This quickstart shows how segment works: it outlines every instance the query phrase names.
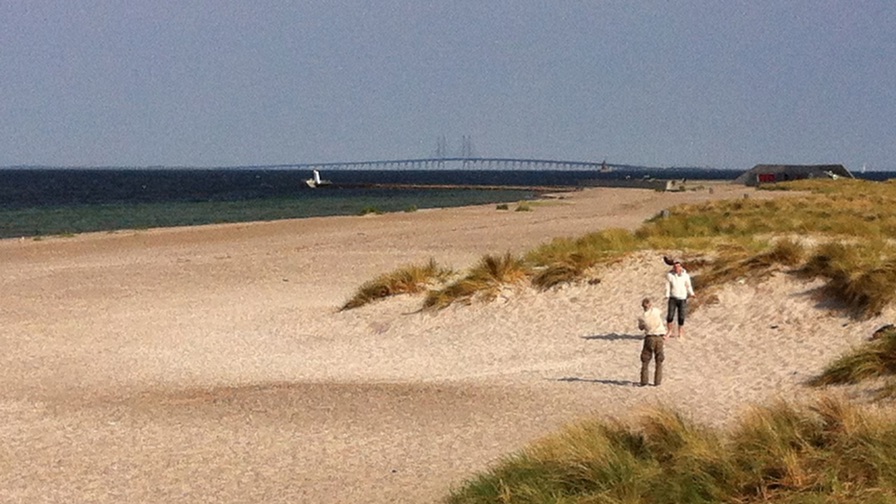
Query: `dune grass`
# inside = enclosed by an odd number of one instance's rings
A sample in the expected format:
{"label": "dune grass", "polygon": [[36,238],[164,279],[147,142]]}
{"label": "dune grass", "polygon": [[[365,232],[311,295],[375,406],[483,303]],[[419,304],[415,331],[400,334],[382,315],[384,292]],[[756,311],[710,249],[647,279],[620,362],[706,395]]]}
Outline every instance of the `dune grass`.
{"label": "dune grass", "polygon": [[542,291],[559,285],[574,282],[584,278],[588,270],[599,264],[611,262],[639,248],[633,233],[623,229],[608,229],[588,234],[578,238],[558,238],[531,251],[525,257],[526,262],[532,265],[534,273],[531,284]]}
{"label": "dune grass", "polygon": [[818,376],[810,380],[809,384],[815,386],[822,386],[844,384],[854,384],[867,380],[877,379],[882,377],[888,381],[881,391],[880,397],[896,397],[896,329],[891,326],[881,331],[878,337],[834,361]]}
{"label": "dune grass", "polygon": [[826,294],[843,302],[859,317],[876,315],[886,306],[896,300],[896,254],[893,250],[893,246],[880,241],[874,242],[865,242],[855,243],[834,242],[821,245],[798,272],[802,276],[811,278],[822,277],[827,279],[825,290]]}
{"label": "dune grass", "polygon": [[429,291],[422,306],[427,309],[439,309],[444,308],[455,302],[471,302],[476,296],[487,301],[495,298],[503,286],[518,283],[527,278],[531,273],[527,264],[519,257],[513,255],[508,252],[501,256],[487,255],[463,277],[442,288]]}
{"label": "dune grass", "polygon": [[341,311],[360,307],[377,300],[396,295],[424,292],[434,283],[443,282],[455,273],[450,268],[442,267],[431,258],[428,263],[421,265],[410,265],[402,267],[392,272],[384,274],[362,285],[352,297],[341,307]]}
{"label": "dune grass", "polygon": [[[841,503],[896,502],[896,424],[892,418],[830,396],[805,407],[781,403],[755,408],[724,431],[697,425],[673,410],[659,409],[633,425],[595,419],[576,424],[511,456],[453,491],[446,501],[450,503],[713,503],[720,502]],[[788,271],[805,278],[824,278],[824,294],[841,301],[857,317],[871,316],[896,300],[896,249],[893,242],[896,219],[896,184],[858,181],[806,181],[782,186],[807,191],[804,195],[774,201],[734,200],[673,208],[668,215],[655,217],[633,233],[634,245],[624,233],[592,248],[586,238],[556,240],[526,256],[545,270],[568,268],[563,281],[574,280],[583,270],[642,246],[682,251],[701,292],[738,279],[759,279],[776,271]],[[896,329],[889,327],[876,339],[831,364],[811,385],[820,386],[885,378],[878,397],[896,397]]]}
{"label": "dune grass", "polygon": [[[557,238],[534,249],[518,259],[516,267],[521,273],[509,279],[509,283],[529,282],[535,289],[544,290],[584,280],[596,282],[600,267],[618,261],[629,253],[642,250],[675,251],[684,257],[697,289],[706,290],[739,278],[762,278],[778,270],[797,271],[805,278],[824,278],[826,295],[841,302],[857,317],[874,316],[896,299],[896,181],[876,182],[857,180],[806,180],[773,185],[774,189],[800,191],[797,195],[770,200],[743,198],[677,206],[650,219],[634,232],[622,229],[609,229],[576,237]],[[429,292],[424,301],[425,308],[444,308],[457,301],[467,303],[475,298],[492,299],[502,280],[472,271],[451,285]],[[496,258],[487,255],[476,268]],[[699,298],[693,308],[697,309],[704,300]]]}
{"label": "dune grass", "polygon": [[783,403],[753,409],[724,430],[698,425],[675,411],[660,408],[632,424],[594,419],[575,424],[501,461],[496,466],[454,490],[446,501],[452,504],[496,503],[739,503],[762,502],[802,503],[827,502],[850,503],[896,501],[896,424],[838,399],[824,398],[808,406],[793,406]]}

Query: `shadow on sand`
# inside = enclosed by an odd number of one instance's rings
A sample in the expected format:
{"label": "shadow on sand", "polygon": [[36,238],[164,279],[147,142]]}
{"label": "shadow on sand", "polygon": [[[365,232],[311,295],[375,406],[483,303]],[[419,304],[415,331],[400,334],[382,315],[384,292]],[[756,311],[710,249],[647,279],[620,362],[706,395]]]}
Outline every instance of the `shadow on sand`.
{"label": "shadow on sand", "polygon": [[624,334],[614,333],[610,333],[608,334],[601,334],[581,336],[582,339],[591,340],[604,340],[608,341],[627,340],[643,340],[645,336],[641,335]]}
{"label": "shadow on sand", "polygon": [[564,377],[556,379],[556,381],[567,382],[576,382],[595,383],[607,385],[631,387],[639,384],[638,383],[630,380],[593,379],[591,379],[576,377]]}

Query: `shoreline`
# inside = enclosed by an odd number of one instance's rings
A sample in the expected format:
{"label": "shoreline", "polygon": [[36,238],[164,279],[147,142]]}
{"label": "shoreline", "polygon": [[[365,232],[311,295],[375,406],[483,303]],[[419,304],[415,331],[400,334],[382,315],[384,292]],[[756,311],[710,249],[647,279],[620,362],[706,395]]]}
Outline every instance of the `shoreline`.
{"label": "shoreline", "polygon": [[721,185],[712,191],[660,192],[632,189],[584,189],[526,212],[506,212],[484,205],[408,213],[330,217],[86,234],[51,240],[0,240],[0,253],[8,264],[0,299],[5,319],[0,338],[7,351],[0,359],[0,412],[8,457],[0,497],[10,501],[135,502],[437,502],[455,485],[538,438],[589,414],[625,419],[659,404],[671,405],[698,420],[721,424],[755,402],[807,394],[800,383],[839,353],[865,338],[878,320],[855,322],[817,305],[814,286],[779,274],[763,284],[733,284],[719,292],[720,304],[704,307],[693,315],[687,341],[669,341],[663,387],[631,387],[639,371],[640,340],[634,322],[641,297],[659,294],[665,266],[657,253],[634,254],[602,272],[600,284],[574,285],[538,294],[530,289],[506,290],[492,303],[455,306],[434,314],[418,312],[420,297],[401,296],[340,313],[337,308],[365,281],[400,266],[429,260],[463,270],[488,253],[522,253],[548,240],[614,227],[635,229],[647,218],[676,205],[725,198],[779,198],[785,193]]}
{"label": "shoreline", "polygon": [[[562,198],[568,194],[594,188],[594,186],[525,186],[503,185],[425,184],[335,184],[328,187],[310,189],[304,198],[284,196],[232,201],[193,201],[118,203],[103,203],[5,209],[0,208],[0,215],[7,223],[0,230],[0,239],[41,239],[87,233],[116,232],[223,224],[239,224],[320,217],[363,215],[367,213],[394,213],[484,205],[510,204],[515,202]],[[409,194],[402,197],[374,195],[339,197],[339,189],[352,187],[402,191],[434,191],[429,195]],[[690,187],[729,185],[730,180],[701,180],[691,182]]]}
{"label": "shoreline", "polygon": [[[180,227],[215,224],[262,222],[319,217],[359,215],[368,212],[409,212],[432,208],[454,208],[473,205],[509,203],[539,197],[539,191],[534,189],[492,188],[487,189],[432,187],[433,194],[382,195],[378,194],[356,195],[344,195],[336,188],[309,189],[303,197],[285,196],[227,201],[188,201],[84,204],[8,209],[0,209],[0,216],[6,223],[0,230],[0,239],[45,237],[93,232]],[[409,187],[394,191],[413,190]]]}

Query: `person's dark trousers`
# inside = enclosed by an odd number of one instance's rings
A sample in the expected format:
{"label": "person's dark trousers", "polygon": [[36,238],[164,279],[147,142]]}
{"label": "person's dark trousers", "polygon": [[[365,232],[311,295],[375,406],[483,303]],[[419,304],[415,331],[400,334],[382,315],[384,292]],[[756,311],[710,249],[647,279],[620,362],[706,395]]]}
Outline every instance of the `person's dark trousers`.
{"label": "person's dark trousers", "polygon": [[643,387],[648,384],[649,370],[649,363],[653,357],[655,360],[655,366],[654,385],[659,386],[662,381],[662,370],[664,358],[664,339],[663,335],[645,335],[643,348],[641,354],[641,359],[642,365],[641,370],[640,383]]}
{"label": "person's dark trousers", "polygon": [[677,320],[679,326],[684,325],[684,323],[687,311],[687,299],[679,299],[669,296],[667,304],[667,317],[666,319],[667,323],[671,323],[675,319],[675,315],[677,311]]}

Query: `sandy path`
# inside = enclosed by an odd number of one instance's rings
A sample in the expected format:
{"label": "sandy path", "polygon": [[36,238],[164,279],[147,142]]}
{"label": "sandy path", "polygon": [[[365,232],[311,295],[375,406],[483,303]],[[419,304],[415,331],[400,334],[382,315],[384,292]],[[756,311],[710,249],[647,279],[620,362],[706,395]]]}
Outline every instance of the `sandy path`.
{"label": "sandy path", "polygon": [[721,303],[701,309],[691,320],[689,340],[668,344],[667,379],[662,388],[635,388],[640,341],[632,325],[641,296],[659,294],[665,266],[652,255],[637,255],[602,275],[601,284],[572,286],[548,293],[510,292],[492,304],[448,309],[437,314],[415,313],[421,298],[401,297],[340,314],[336,310],[362,282],[399,266],[430,259],[464,270],[485,253],[522,252],[556,236],[575,236],[607,227],[634,228],[645,219],[676,204],[725,197],[784,197],[725,184],[706,190],[677,193],[597,188],[568,194],[530,212],[503,212],[489,206],[360,217],[340,217],[132,232],[86,234],[72,238],[0,241],[3,263],[0,340],[5,350],[0,358],[2,440],[0,502],[431,502],[495,459],[589,412],[620,417],[660,403],[676,404],[700,420],[720,423],[751,401],[805,394],[799,383],[839,353],[868,335],[881,320],[851,322],[819,305],[810,286],[780,276],[760,285],[734,284],[720,292]]}

